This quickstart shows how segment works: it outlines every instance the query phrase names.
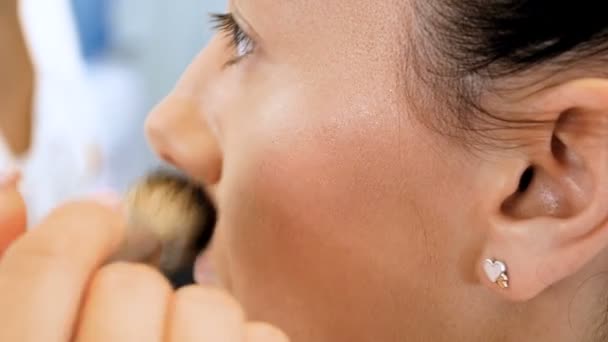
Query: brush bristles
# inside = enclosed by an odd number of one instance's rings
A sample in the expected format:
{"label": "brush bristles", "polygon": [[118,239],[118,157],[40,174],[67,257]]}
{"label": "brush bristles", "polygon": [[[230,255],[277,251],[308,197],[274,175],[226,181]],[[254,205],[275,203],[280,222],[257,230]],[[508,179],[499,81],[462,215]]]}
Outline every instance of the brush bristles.
{"label": "brush bristles", "polygon": [[200,187],[184,178],[167,172],[158,172],[148,176],[131,188],[126,195],[125,201],[128,221],[128,238],[118,258],[122,260],[143,261],[157,267],[170,278],[180,272],[186,270],[190,272],[197,256],[210,240],[215,219],[215,213],[211,204],[204,192]]}

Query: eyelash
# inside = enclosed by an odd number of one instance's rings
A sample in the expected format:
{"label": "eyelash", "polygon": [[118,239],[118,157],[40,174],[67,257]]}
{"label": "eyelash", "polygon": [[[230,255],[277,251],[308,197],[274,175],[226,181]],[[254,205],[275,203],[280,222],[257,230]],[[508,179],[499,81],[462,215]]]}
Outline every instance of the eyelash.
{"label": "eyelash", "polygon": [[227,62],[226,65],[233,65],[239,62],[246,57],[253,53],[256,45],[254,41],[240,26],[231,13],[224,14],[211,14],[211,19],[214,29],[230,38],[230,48],[234,50],[234,57]]}

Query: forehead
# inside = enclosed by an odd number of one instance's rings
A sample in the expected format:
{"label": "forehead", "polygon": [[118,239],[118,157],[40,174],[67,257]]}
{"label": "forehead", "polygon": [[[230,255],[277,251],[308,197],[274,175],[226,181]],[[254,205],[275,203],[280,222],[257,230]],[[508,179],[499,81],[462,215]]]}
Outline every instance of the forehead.
{"label": "forehead", "polygon": [[325,91],[327,96],[339,97],[346,93],[345,98],[360,96],[367,98],[385,99],[389,97],[398,97],[402,93],[398,88],[401,84],[400,80],[403,76],[404,52],[403,35],[407,28],[405,8],[406,0],[232,0],[233,7],[251,26],[261,39],[265,65],[281,65],[282,77],[293,72],[299,84],[313,84],[319,92]]}
{"label": "forehead", "polygon": [[377,23],[379,19],[390,19],[400,12],[399,8],[403,9],[405,1],[349,0],[343,1],[311,0],[232,0],[233,5],[244,12],[255,13],[264,13],[264,16],[272,19],[279,23],[286,20],[299,22],[300,20],[307,19],[307,21],[320,23],[329,20],[336,22],[349,22],[363,24],[375,22]]}
{"label": "forehead", "polygon": [[390,54],[394,57],[403,46],[402,41],[405,34],[407,36],[406,9],[408,1],[392,0],[379,1],[374,0],[233,0],[232,5],[252,26],[264,40],[270,40],[271,46],[278,49],[283,48],[293,53],[306,47],[308,53],[312,53],[312,49],[319,48],[318,52],[358,55],[380,53],[380,57]]}

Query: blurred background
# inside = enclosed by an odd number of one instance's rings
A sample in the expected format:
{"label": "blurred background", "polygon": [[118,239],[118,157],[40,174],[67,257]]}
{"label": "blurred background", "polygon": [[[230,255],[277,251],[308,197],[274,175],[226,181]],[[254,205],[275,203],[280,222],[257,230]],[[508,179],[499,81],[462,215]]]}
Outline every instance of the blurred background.
{"label": "blurred background", "polygon": [[225,8],[225,0],[70,0],[82,57],[85,63],[87,79],[110,127],[104,134],[116,134],[108,139],[114,140],[107,159],[113,175],[109,180],[109,186],[122,189],[156,163],[145,142],[142,128],[147,112],[169,92],[183,71],[204,46],[212,34],[208,20],[208,13],[222,12]]}
{"label": "blurred background", "polygon": [[[30,223],[35,222],[57,205],[71,198],[102,191],[122,192],[138,177],[159,165],[146,143],[142,128],[146,115],[172,88],[184,70],[212,35],[208,14],[225,10],[225,0],[4,0],[8,6],[0,6],[0,31],[0,44],[9,46],[0,52],[0,94],[0,122],[0,166],[6,169],[8,164],[17,164],[24,175],[21,186],[30,212]],[[22,131],[13,124],[30,114],[32,122],[20,135],[31,134],[31,143],[25,151],[15,150],[10,142],[14,132]],[[31,103],[31,111],[27,108],[18,113],[7,102],[23,103]],[[28,80],[30,85],[17,94],[15,89]],[[10,3],[18,5],[18,16],[10,11]],[[25,41],[26,49],[19,49],[20,41]],[[33,64],[31,68],[20,62],[27,60]],[[15,17],[15,24],[9,23],[10,17]],[[15,68],[23,73],[10,73]],[[33,68],[33,78],[27,72]]]}

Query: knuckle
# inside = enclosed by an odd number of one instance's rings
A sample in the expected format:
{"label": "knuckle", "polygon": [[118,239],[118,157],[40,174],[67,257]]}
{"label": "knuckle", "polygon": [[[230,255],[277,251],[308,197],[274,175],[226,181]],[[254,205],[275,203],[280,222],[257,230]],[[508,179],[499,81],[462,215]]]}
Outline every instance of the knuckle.
{"label": "knuckle", "polygon": [[124,291],[136,292],[143,287],[156,287],[162,291],[169,292],[171,288],[167,280],[157,271],[151,267],[141,264],[135,264],[123,262],[118,262],[102,267],[95,275],[91,286],[97,291],[109,292]]}
{"label": "knuckle", "polygon": [[6,263],[15,262],[22,264],[36,264],[41,263],[46,266],[56,264],[63,266],[75,264],[79,265],[89,262],[101,252],[110,248],[117,238],[113,233],[119,223],[114,220],[116,214],[110,215],[110,210],[91,202],[78,202],[65,205],[52,212],[47,219],[31,232],[18,240],[8,248],[4,256]]}
{"label": "knuckle", "polygon": [[247,341],[255,342],[259,341],[270,342],[268,341],[277,342],[289,342],[289,338],[284,332],[277,328],[267,323],[261,322],[254,322],[248,324],[247,328],[249,340]]}
{"label": "knuckle", "polygon": [[47,281],[51,279],[69,279],[77,281],[87,278],[92,269],[96,268],[110,251],[120,240],[120,224],[117,213],[111,214],[111,210],[93,202],[75,202],[61,207],[52,212],[48,218],[37,227],[13,243],[5,252],[0,263],[0,276],[7,278],[15,276],[24,276],[41,281]]}
{"label": "knuckle", "polygon": [[[53,211],[42,225],[57,227],[56,229],[60,229],[59,227],[63,227],[77,229],[74,233],[78,233],[84,230],[92,230],[92,228],[106,228],[111,224],[117,224],[118,212],[108,207],[94,201],[81,201],[67,204],[58,208]],[[86,228],[82,226],[86,224]]]}
{"label": "knuckle", "polygon": [[98,215],[107,212],[111,211],[111,209],[95,201],[88,201],[76,201],[65,204],[55,209],[50,215],[51,217],[54,216],[61,215],[66,212],[70,213],[75,212],[82,213],[86,215]]}
{"label": "knuckle", "polygon": [[19,258],[23,258],[36,261],[39,260],[51,261],[56,260],[63,260],[67,258],[67,254],[74,248],[75,243],[67,235],[57,235],[44,240],[40,239],[33,240],[27,236],[17,241],[7,249],[5,257],[8,260]]}
{"label": "knuckle", "polygon": [[207,288],[197,285],[193,285],[180,288],[175,295],[175,304],[178,310],[193,311],[200,307],[205,307],[212,308],[217,315],[226,318],[237,321],[244,321],[245,317],[244,311],[238,302],[232,297],[226,293],[218,289],[211,288]]}
{"label": "knuckle", "polygon": [[26,278],[33,283],[40,284],[45,284],[54,279],[61,279],[66,283],[71,283],[82,277],[84,269],[80,268],[72,262],[60,252],[61,245],[57,244],[50,247],[33,245],[13,252],[13,246],[9,249],[3,258],[0,263],[0,278],[7,280],[13,279],[15,277],[22,278]]}
{"label": "knuckle", "polygon": [[8,248],[0,264],[2,270],[2,274],[27,274],[40,280],[53,277],[65,277],[78,276],[80,269],[69,257],[69,251],[72,247],[73,243],[64,237],[55,237],[45,242],[35,243],[24,238],[19,240],[13,245]]}

